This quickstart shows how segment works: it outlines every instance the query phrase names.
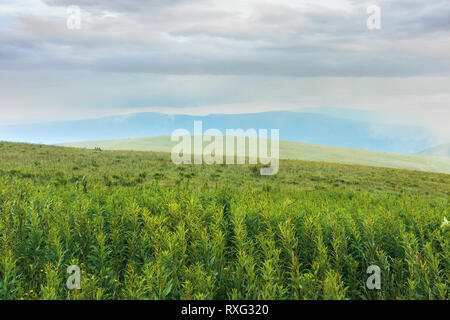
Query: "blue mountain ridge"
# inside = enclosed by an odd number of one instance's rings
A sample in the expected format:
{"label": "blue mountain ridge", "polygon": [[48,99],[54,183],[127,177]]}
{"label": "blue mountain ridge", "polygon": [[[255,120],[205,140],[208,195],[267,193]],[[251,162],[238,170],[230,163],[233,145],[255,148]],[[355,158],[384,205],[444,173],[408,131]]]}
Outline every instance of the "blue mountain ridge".
{"label": "blue mountain ridge", "polygon": [[181,128],[188,130],[193,134],[194,120],[203,120],[203,131],[212,128],[219,129],[225,134],[225,129],[280,129],[280,139],[285,140],[332,146],[355,148],[388,152],[407,153],[418,153],[434,145],[432,136],[425,128],[412,126],[394,125],[381,125],[359,120],[338,117],[315,113],[283,111],[274,111],[270,112],[241,114],[213,114],[205,116],[177,115],[171,115],[149,112],[115,116],[93,119],[4,126],[0,126],[0,140],[9,141],[54,144],[68,142],[95,140],[107,140],[169,135],[176,129]]}

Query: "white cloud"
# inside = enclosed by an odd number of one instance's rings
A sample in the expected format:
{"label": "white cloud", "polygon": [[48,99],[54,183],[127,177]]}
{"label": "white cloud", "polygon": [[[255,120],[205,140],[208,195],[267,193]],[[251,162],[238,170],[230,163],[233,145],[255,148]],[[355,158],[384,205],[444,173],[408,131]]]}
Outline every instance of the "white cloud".
{"label": "white cloud", "polygon": [[[375,110],[387,114],[397,122],[422,123],[435,131],[440,138],[450,140],[450,133],[446,123],[449,118],[450,52],[450,4],[447,0],[424,1],[415,0],[375,1],[382,9],[382,30],[372,31],[366,29],[367,7],[373,1],[332,0],[328,1],[304,0],[155,0],[151,1],[129,0],[74,0],[51,1],[28,0],[8,1],[0,3],[0,87],[2,99],[0,103],[1,122],[83,118],[144,110],[153,110],[192,113],[260,111],[322,106]],[[66,29],[67,5],[78,4],[82,11],[82,30]]]}

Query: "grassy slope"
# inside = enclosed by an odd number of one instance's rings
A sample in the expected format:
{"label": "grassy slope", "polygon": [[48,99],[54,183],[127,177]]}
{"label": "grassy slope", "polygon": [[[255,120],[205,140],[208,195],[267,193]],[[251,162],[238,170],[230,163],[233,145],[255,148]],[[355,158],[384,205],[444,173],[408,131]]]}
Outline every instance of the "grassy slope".
{"label": "grassy slope", "polygon": [[[448,201],[450,194],[450,175],[415,171],[282,159],[277,176],[259,176],[253,165],[173,165],[167,153],[127,151],[101,151],[24,144],[0,143],[0,255],[0,279],[10,279],[0,290],[0,299],[190,299],[195,298],[218,299],[230,298],[251,299],[448,299],[445,273],[448,268],[448,240],[441,225],[444,216],[448,216]],[[371,292],[365,289],[366,267],[372,264],[380,265],[383,271],[383,284],[381,291]],[[79,264],[83,272],[81,290],[68,292],[65,286],[67,265]],[[8,264],[10,272],[6,278],[2,273]]]}
{"label": "grassy slope", "polygon": [[190,180],[191,184],[198,185],[224,183],[237,186],[250,184],[257,188],[276,183],[286,189],[297,191],[309,191],[331,189],[336,191],[341,190],[364,191],[389,194],[409,191],[426,196],[445,198],[450,194],[450,175],[446,174],[354,165],[285,159],[280,161],[280,169],[277,175],[262,177],[255,173],[255,165],[188,165],[176,166],[170,160],[170,154],[157,152],[125,151],[97,151],[74,148],[12,143],[0,143],[0,151],[2,155],[0,163],[0,173],[11,175],[25,176],[30,175],[35,180],[45,183],[58,180],[55,174],[60,172],[67,180],[84,175],[94,182],[109,182],[126,185],[128,180],[132,185],[134,179],[139,179],[139,173],[145,173],[148,181],[158,180],[161,184],[171,186]]}
{"label": "grassy slope", "polygon": [[[407,169],[435,172],[450,173],[450,159],[432,156],[416,155],[409,155],[371,151],[355,149],[316,145],[286,141],[280,141],[280,157],[284,159],[296,159],[351,164]],[[132,150],[147,151],[170,152],[175,143],[171,141],[167,135],[162,137],[157,137],[130,139],[77,142],[64,144],[64,146],[68,146],[84,148],[92,148],[99,147],[106,150]]]}

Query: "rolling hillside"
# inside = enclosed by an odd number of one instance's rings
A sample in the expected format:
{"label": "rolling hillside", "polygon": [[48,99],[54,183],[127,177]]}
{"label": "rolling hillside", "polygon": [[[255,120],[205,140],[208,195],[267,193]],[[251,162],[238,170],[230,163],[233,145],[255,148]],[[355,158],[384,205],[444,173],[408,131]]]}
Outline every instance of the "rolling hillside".
{"label": "rolling hillside", "polygon": [[[370,151],[357,149],[326,146],[286,141],[280,141],[280,157],[283,159],[294,159],[331,162],[337,163],[350,164],[407,169],[434,172],[450,173],[450,159],[438,157],[419,155],[411,155]],[[169,136],[163,136],[161,137],[155,137],[132,139],[111,140],[78,142],[61,144],[65,146],[83,148],[91,148],[99,147],[106,150],[127,150],[146,151],[169,152],[176,143],[171,141]]]}
{"label": "rolling hillside", "polygon": [[[448,259],[448,204],[450,176],[446,174],[296,160],[281,160],[279,174],[272,176],[260,176],[257,165],[174,165],[168,153],[129,151],[105,151],[0,142],[0,255],[1,285],[0,300],[72,299],[77,300],[108,299],[167,300],[194,299],[285,299],[289,300],[332,299],[448,299],[447,263]],[[367,267],[374,264],[389,272],[376,292],[366,289]],[[80,290],[67,290],[67,268],[75,264],[81,269]]]}

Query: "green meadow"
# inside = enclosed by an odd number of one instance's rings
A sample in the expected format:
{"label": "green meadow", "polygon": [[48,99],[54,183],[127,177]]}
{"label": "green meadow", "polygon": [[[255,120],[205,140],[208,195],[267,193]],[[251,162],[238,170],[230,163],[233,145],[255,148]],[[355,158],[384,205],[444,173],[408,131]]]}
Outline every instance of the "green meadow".
{"label": "green meadow", "polygon": [[[424,155],[412,155],[372,151],[357,149],[327,146],[309,144],[282,140],[280,143],[280,157],[283,159],[294,159],[314,161],[322,161],[335,163],[352,164],[395,168],[445,173],[450,174],[450,158]],[[83,148],[93,148],[97,147],[107,150],[126,150],[145,151],[170,152],[177,143],[170,140],[170,136],[115,140],[93,141],[77,142],[62,144],[63,146],[67,146]],[[204,145],[208,144],[204,141]]]}
{"label": "green meadow", "polygon": [[[314,161],[281,160],[278,175],[260,176],[260,165],[174,165],[168,153],[143,151],[108,151],[104,149],[128,149],[131,141],[135,150],[160,147],[159,151],[167,151],[167,137],[106,142],[84,143],[84,147],[101,147],[103,151],[86,149],[0,142],[0,299],[326,299],[449,299],[450,245],[449,209],[450,179],[449,174]],[[365,151],[337,149],[333,156],[322,147],[282,142],[281,153],[287,157],[310,157],[316,160],[349,162],[364,159]],[[435,165],[436,171],[448,172],[448,165],[437,158],[420,157],[415,161],[380,153],[364,160],[374,165],[418,166],[424,170]],[[81,289],[70,290],[66,287],[67,267],[77,264],[81,271]],[[367,267],[377,265],[381,270],[381,289],[367,289]],[[313,150],[316,155],[308,155],[307,150]]]}

